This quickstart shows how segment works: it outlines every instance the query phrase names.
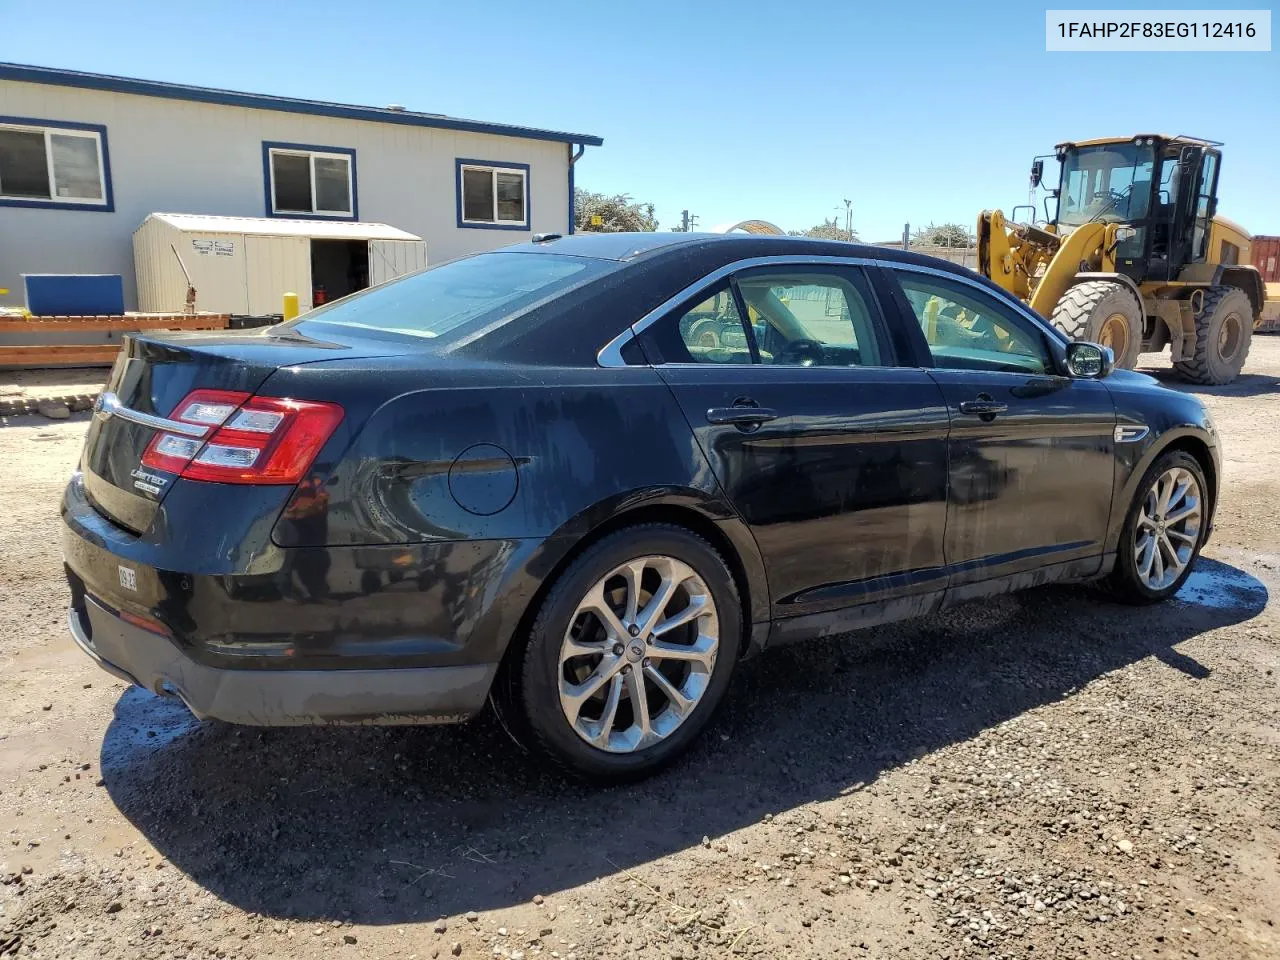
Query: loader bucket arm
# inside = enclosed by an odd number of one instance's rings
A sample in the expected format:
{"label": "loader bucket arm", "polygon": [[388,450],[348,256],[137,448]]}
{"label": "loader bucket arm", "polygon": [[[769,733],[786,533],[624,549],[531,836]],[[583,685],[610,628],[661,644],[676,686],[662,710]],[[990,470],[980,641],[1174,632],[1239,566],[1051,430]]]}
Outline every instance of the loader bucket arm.
{"label": "loader bucket arm", "polygon": [[1046,319],[1050,318],[1061,297],[1075,283],[1078,273],[1096,271],[1105,268],[1103,257],[1108,224],[1099,223],[1086,223],[1075,228],[1064,237],[1059,238],[1060,245],[1050,261],[1028,302],[1031,308]]}
{"label": "loader bucket arm", "polygon": [[1010,230],[1001,210],[981,211],[978,218],[976,231],[978,272],[1020,299],[1026,300],[1030,293],[1028,272],[1011,243]]}

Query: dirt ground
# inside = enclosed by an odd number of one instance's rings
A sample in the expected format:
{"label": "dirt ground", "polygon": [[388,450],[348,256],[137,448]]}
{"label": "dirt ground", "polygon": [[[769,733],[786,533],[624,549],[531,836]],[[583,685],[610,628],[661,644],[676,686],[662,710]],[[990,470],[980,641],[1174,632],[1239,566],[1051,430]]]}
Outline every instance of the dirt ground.
{"label": "dirt ground", "polygon": [[[986,601],[931,619],[781,650],[741,666],[723,712],[686,762],[641,786],[597,791],[536,769],[486,717],[459,728],[259,730],[193,722],[182,706],[124,686],[92,665],[67,639],[56,504],[80,447],[85,415],[58,422],[28,415],[0,427],[0,955],[70,958],[503,957],[1141,958],[1280,957],[1280,640],[1280,343],[1280,337],[1257,338],[1246,375],[1231,387],[1201,390],[1225,438],[1225,483],[1216,536],[1178,599],[1154,610],[1118,607],[1081,588],[1054,588]],[[1170,384],[1167,360],[1144,356]]]}

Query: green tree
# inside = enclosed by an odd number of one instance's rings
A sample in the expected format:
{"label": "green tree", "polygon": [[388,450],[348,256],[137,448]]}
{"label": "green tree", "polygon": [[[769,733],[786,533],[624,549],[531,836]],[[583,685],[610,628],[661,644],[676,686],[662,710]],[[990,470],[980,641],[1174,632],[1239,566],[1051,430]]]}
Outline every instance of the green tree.
{"label": "green tree", "polygon": [[788,231],[790,235],[808,237],[817,239],[847,241],[857,241],[859,237],[857,230],[847,230],[838,224],[836,218],[827,218],[823,223],[802,231]]}
{"label": "green tree", "polygon": [[[574,197],[574,221],[576,230],[587,232],[651,232],[657,230],[658,223],[654,215],[654,204],[634,203],[629,195],[623,194],[611,196],[575,188]],[[600,222],[593,222],[598,217]]]}
{"label": "green tree", "polygon": [[946,223],[938,226],[931,223],[926,227],[919,228],[912,232],[912,245],[918,245],[957,248],[965,248],[973,246],[973,240],[967,227],[957,223]]}

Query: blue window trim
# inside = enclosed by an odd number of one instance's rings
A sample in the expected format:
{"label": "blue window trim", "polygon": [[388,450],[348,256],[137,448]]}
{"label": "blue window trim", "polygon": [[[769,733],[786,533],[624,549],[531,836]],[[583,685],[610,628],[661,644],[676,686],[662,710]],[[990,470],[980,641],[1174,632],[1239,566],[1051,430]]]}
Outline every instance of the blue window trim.
{"label": "blue window trim", "polygon": [[352,119],[558,142],[583,143],[592,146],[602,146],[602,137],[506,124],[489,123],[426,113],[257,94],[11,63],[0,63],[0,79],[105,91],[221,105],[280,111],[289,113]]}
{"label": "blue window trim", "polygon": [[105,203],[73,202],[62,200],[12,199],[0,198],[0,206],[113,213],[115,209],[106,125],[22,117],[0,116],[0,124],[10,124],[74,130],[92,132],[98,134],[101,153]]}
{"label": "blue window trim", "polygon": [[[265,213],[268,218],[332,221],[355,221],[359,219],[356,152],[353,148],[267,141],[262,141]],[[350,215],[342,214],[275,212],[271,178],[271,149],[313,153],[324,153],[348,156],[350,165],[351,203],[352,211]]]}
{"label": "blue window trim", "polygon": [[[457,227],[461,229],[480,229],[530,232],[532,228],[531,187],[531,179],[530,164],[523,163],[463,158],[455,158],[455,180]],[[525,173],[525,218],[523,224],[469,222],[463,219],[463,201],[462,172],[464,165],[482,167],[521,170]]]}

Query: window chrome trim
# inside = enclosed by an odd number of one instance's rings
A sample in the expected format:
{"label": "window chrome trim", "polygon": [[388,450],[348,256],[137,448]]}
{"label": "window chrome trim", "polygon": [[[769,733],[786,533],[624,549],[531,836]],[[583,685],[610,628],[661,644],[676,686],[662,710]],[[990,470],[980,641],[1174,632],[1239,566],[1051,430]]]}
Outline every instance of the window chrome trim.
{"label": "window chrome trim", "polygon": [[932,275],[964,284],[990,296],[1031,322],[1042,332],[1061,342],[1061,334],[1022,302],[1000,299],[986,283],[960,273],[920,264],[866,257],[775,255],[738,260],[723,266],[695,281],[653,309],[608,342],[598,353],[597,362],[600,367],[614,368],[627,366],[621,355],[623,347],[682,303],[733,274],[757,267],[836,266],[871,267],[889,270],[902,270]]}
{"label": "window chrome trim", "polygon": [[207,434],[209,427],[187,423],[137,411],[125,406],[113,392],[103,391],[95,405],[95,413],[107,416],[114,416],[150,428],[194,438],[202,438]]}

